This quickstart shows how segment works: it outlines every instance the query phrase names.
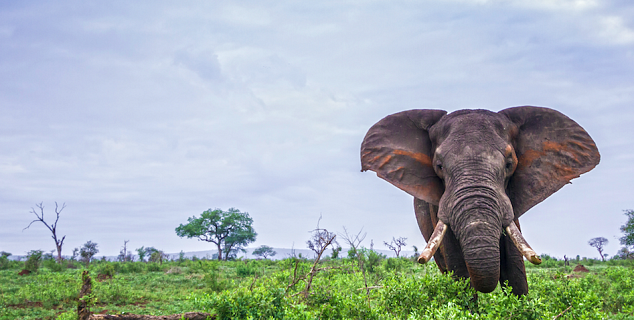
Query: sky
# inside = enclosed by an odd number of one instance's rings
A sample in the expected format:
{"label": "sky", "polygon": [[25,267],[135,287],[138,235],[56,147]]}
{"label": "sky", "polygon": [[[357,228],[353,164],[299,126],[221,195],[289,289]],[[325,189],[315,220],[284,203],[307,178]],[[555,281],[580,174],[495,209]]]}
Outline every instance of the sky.
{"label": "sky", "polygon": [[634,4],[627,0],[559,0],[317,1],[120,1],[94,2],[88,1],[2,1],[0,8],[0,249],[20,256],[33,249],[54,250],[50,232],[39,222],[23,230],[35,217],[30,210],[43,202],[47,222],[54,218],[55,202],[66,205],[58,222],[58,236],[65,236],[63,255],[90,240],[98,243],[99,255],[117,255],[126,239],[130,248],[152,246],[167,252],[211,250],[214,244],[176,236],[175,227],[211,208],[236,208],[251,215],[258,237],[249,247],[304,248],[312,230],[319,226],[334,232],[367,232],[363,246],[386,249],[382,242],[397,237],[407,237],[408,249],[426,245],[414,217],[412,197],[370,172],[360,172],[359,148],[366,131],[384,116],[408,109],[488,109],[496,112],[512,106],[531,105],[554,108],[582,125],[597,143],[602,163],[527,212],[520,220],[524,237],[540,255],[600,257],[587,241],[597,236],[609,239],[605,252],[613,256],[619,249],[620,226],[627,220],[622,210],[634,209]]}

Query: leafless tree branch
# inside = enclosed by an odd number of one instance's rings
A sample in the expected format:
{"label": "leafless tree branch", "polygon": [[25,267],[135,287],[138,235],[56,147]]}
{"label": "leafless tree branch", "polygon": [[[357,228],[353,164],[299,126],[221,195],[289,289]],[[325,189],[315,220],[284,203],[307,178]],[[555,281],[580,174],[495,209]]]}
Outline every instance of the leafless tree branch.
{"label": "leafless tree branch", "polygon": [[28,226],[23,229],[23,231],[29,228],[32,224],[36,222],[40,222],[44,224],[48,228],[52,234],[52,237],[55,242],[58,255],[57,260],[60,264],[62,260],[62,248],[65,237],[64,235],[61,239],[58,239],[57,234],[57,225],[61,213],[66,206],[64,202],[61,207],[55,201],[55,211],[56,215],[55,222],[50,225],[45,221],[44,216],[44,209],[43,202],[41,202],[35,206],[41,211],[39,215],[36,209],[32,207],[30,212],[36,215],[37,219],[30,222]]}

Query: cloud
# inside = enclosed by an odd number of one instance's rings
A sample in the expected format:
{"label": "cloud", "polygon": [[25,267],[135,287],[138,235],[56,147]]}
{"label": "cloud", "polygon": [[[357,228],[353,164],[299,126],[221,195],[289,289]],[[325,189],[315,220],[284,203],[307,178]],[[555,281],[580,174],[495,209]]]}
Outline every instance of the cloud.
{"label": "cloud", "polygon": [[[419,246],[424,244],[413,217],[410,197],[371,173],[360,173],[359,145],[368,127],[388,114],[412,108],[446,109],[479,108],[498,110],[511,106],[526,104],[553,106],[582,124],[596,140],[603,155],[602,165],[529,214],[523,223],[539,249],[555,247],[550,253],[560,255],[572,248],[583,254],[592,225],[582,225],[574,230],[555,230],[575,244],[557,247],[541,230],[544,219],[554,210],[565,220],[573,217],[572,212],[595,208],[586,217],[609,211],[602,233],[617,232],[625,202],[605,200],[598,192],[622,194],[633,178],[623,167],[631,149],[632,90],[630,10],[627,4],[586,1],[441,1],[389,3],[322,2],[240,3],[221,1],[195,4],[118,3],[106,6],[67,2],[54,6],[42,2],[14,5],[0,13],[0,68],[5,76],[0,82],[0,194],[6,206],[0,214],[0,222],[9,230],[21,229],[34,202],[67,201],[64,225],[70,246],[78,246],[92,237],[107,254],[116,254],[123,239],[132,239],[131,246],[149,245],[176,252],[184,248],[208,249],[205,243],[177,239],[172,229],[206,209],[235,207],[253,214],[261,243],[278,246],[302,245],[321,212],[330,231],[346,225],[351,231],[363,227],[376,243],[403,235]],[[33,229],[27,234],[13,231],[2,237],[15,252],[49,245],[49,236]],[[578,203],[577,198],[594,199],[591,203]]]}

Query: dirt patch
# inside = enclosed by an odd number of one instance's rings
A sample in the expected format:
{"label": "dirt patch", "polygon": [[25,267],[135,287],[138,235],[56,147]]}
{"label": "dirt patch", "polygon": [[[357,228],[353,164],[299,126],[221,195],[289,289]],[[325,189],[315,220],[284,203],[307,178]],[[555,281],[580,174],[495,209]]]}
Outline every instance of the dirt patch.
{"label": "dirt patch", "polygon": [[32,308],[42,308],[44,303],[36,301],[31,301],[27,300],[23,303],[19,304],[9,304],[5,306],[8,307],[21,309]]}
{"label": "dirt patch", "polygon": [[18,273],[18,275],[23,276],[23,275],[27,275],[31,273],[31,271],[24,269]]}
{"label": "dirt patch", "polygon": [[574,269],[573,272],[589,272],[589,270],[585,267],[582,265],[581,264],[577,265]]}

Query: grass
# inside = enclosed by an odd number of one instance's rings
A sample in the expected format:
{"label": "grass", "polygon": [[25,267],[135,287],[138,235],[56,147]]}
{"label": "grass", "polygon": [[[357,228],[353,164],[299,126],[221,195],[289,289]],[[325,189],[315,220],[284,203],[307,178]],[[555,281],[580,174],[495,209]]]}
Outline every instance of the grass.
{"label": "grass", "polygon": [[[221,318],[252,319],[502,319],[550,319],[562,313],[558,319],[634,319],[634,269],[631,262],[593,262],[588,273],[570,278],[571,267],[566,268],[557,259],[545,264],[549,267],[527,267],[530,293],[525,297],[516,297],[499,288],[491,294],[480,294],[474,299],[475,292],[464,282],[452,280],[450,276],[440,274],[434,264],[418,265],[407,259],[382,259],[372,268],[373,272],[366,272],[367,286],[356,261],[345,259],[323,261],[308,296],[304,297],[305,282],[300,278],[309,272],[312,261],[289,258],[278,261],[236,261],[222,262],[202,260],[171,261],[162,264],[142,263],[95,262],[88,268],[93,279],[93,302],[90,309],[96,313],[104,311],[110,314],[127,313],[161,315],[195,311],[215,313]],[[14,262],[7,270],[0,270],[0,319],[73,319],[83,266],[55,271],[42,266],[36,274],[17,276],[24,263]],[[95,280],[102,273],[114,274],[112,278],[99,282]]]}

